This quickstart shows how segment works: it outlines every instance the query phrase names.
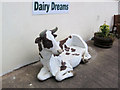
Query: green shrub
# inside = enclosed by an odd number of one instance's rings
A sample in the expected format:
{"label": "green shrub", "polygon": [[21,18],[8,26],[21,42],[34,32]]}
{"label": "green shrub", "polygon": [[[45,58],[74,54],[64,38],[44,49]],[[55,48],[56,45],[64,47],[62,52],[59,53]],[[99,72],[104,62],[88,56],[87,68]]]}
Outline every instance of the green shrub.
{"label": "green shrub", "polygon": [[104,22],[104,24],[100,26],[100,31],[102,36],[104,37],[108,37],[108,36],[110,32],[109,25],[106,25]]}
{"label": "green shrub", "polygon": [[97,35],[95,36],[106,38],[110,38],[114,40],[115,38],[115,34],[111,33],[110,34],[110,30],[109,25],[106,25],[106,21],[104,24],[100,26],[100,28],[99,32],[94,33]]}

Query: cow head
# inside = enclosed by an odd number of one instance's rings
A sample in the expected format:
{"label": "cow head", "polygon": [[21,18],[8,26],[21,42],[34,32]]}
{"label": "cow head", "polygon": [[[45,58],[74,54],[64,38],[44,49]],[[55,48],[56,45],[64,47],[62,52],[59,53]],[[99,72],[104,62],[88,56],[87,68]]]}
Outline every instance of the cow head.
{"label": "cow head", "polygon": [[42,51],[43,49],[47,51],[51,52],[56,55],[57,55],[61,54],[63,50],[60,48],[59,43],[55,40],[55,36],[56,37],[58,36],[54,33],[56,32],[58,28],[56,27],[55,29],[51,30],[44,30],[44,31],[40,33],[39,38],[38,36],[35,40],[35,43],[37,43],[39,47],[39,51]]}

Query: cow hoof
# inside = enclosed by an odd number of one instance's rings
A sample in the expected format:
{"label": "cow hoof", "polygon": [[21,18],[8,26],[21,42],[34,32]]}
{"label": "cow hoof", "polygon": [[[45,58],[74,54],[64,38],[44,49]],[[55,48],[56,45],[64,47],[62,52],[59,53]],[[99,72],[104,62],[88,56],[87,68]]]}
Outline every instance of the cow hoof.
{"label": "cow hoof", "polygon": [[44,81],[44,79],[37,77],[39,81],[42,81],[40,82]]}
{"label": "cow hoof", "polygon": [[41,76],[38,74],[37,76],[38,80],[42,82],[46,80],[43,76]]}
{"label": "cow hoof", "polygon": [[[61,76],[56,76],[55,79],[59,82],[65,80],[65,79],[73,77],[75,75],[76,75],[73,71],[69,71],[65,73]],[[66,75],[67,73],[67,77],[64,77],[64,75]]]}
{"label": "cow hoof", "polygon": [[74,71],[68,71],[68,73],[72,73],[74,77],[76,74]]}
{"label": "cow hoof", "polygon": [[82,59],[80,63],[83,64],[89,63],[87,62],[90,60],[86,59],[82,60],[84,59]]}

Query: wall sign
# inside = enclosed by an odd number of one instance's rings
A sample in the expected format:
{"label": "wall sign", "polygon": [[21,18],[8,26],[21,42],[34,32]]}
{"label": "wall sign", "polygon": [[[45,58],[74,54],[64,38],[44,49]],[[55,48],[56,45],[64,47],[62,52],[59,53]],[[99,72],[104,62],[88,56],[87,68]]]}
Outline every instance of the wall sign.
{"label": "wall sign", "polygon": [[53,1],[46,2],[48,1],[34,0],[33,3],[33,14],[46,14],[59,13],[68,13],[69,7],[69,3],[67,2],[53,2],[55,1],[51,2]]}

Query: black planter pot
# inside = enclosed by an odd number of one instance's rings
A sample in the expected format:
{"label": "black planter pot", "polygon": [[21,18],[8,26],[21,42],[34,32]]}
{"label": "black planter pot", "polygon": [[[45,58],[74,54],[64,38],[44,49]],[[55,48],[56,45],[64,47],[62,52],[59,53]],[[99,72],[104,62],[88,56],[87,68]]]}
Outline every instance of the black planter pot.
{"label": "black planter pot", "polygon": [[113,43],[114,40],[111,38],[110,37],[106,38],[97,36],[95,32],[94,37],[94,45],[100,47],[104,48],[108,48],[112,47]]}

